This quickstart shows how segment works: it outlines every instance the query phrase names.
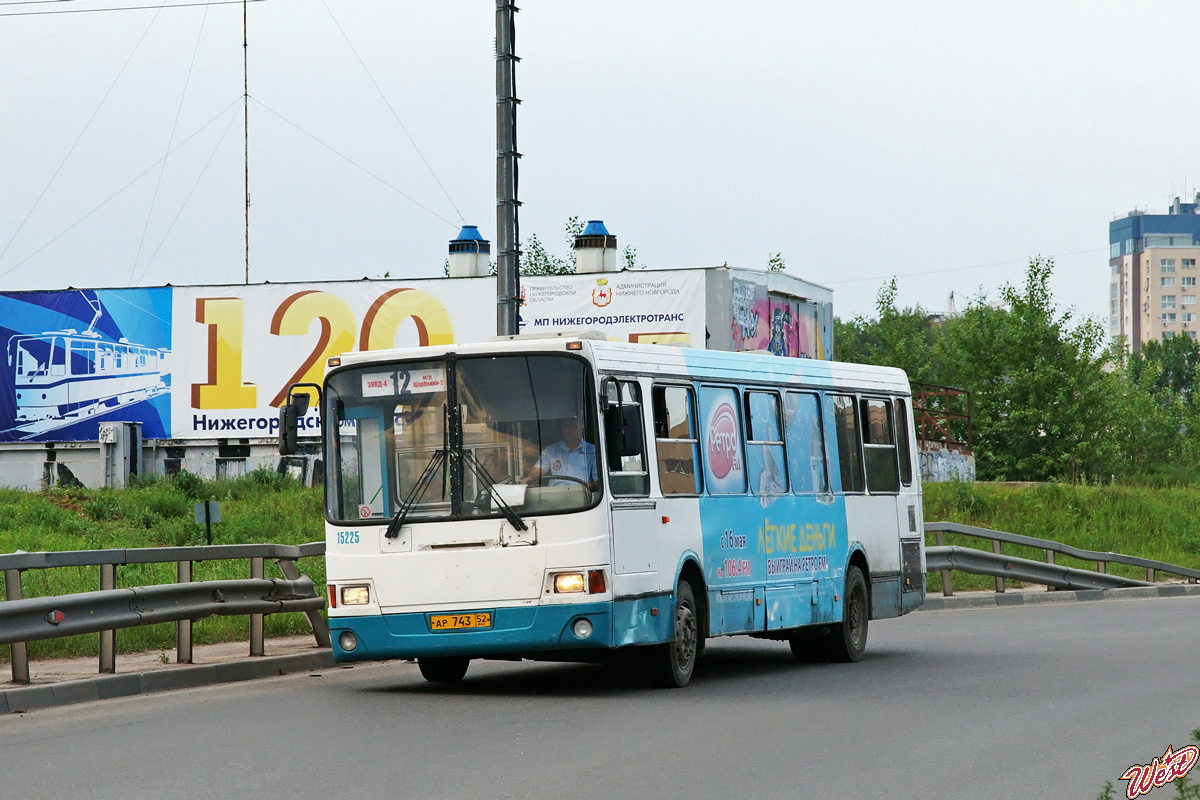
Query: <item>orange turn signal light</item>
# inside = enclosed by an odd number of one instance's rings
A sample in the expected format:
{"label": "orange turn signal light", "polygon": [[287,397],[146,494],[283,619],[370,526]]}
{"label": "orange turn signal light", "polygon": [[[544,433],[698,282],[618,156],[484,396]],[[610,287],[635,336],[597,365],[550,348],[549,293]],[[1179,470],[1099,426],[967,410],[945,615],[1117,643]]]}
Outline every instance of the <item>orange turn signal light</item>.
{"label": "orange turn signal light", "polygon": [[606,590],[606,584],[603,570],[592,570],[588,572],[588,592],[591,594],[603,594]]}

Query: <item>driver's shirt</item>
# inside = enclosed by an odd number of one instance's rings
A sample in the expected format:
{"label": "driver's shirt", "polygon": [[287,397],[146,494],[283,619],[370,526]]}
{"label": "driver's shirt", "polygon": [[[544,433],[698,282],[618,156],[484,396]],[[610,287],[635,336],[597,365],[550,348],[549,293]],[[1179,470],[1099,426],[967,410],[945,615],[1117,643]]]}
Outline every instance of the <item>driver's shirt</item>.
{"label": "driver's shirt", "polygon": [[[560,441],[549,446],[543,450],[536,465],[541,472],[549,476],[556,475],[563,475],[587,482],[597,482],[597,476],[595,447],[582,439],[575,450],[569,450],[565,441]],[[569,485],[572,481],[561,481],[547,480],[547,485]]]}

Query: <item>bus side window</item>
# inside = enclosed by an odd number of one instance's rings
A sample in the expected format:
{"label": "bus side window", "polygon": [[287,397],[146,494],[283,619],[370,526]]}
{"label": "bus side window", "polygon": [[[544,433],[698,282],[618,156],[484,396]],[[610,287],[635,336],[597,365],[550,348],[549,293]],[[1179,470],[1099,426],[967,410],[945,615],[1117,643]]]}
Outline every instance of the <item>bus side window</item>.
{"label": "bus side window", "polygon": [[823,429],[818,397],[814,394],[790,392],[785,395],[785,417],[787,433],[789,469],[793,491],[800,493],[823,493],[828,490]]}
{"label": "bus side window", "polygon": [[908,415],[905,401],[897,399],[895,403],[895,414],[901,482],[906,486],[911,486],[913,477],[908,424]]}
{"label": "bus side window", "polygon": [[863,481],[858,421],[854,396],[834,395],[832,399],[834,408],[836,434],[842,491],[846,493],[861,493],[863,489]]}
{"label": "bus side window", "polygon": [[894,493],[899,491],[899,478],[897,468],[896,449],[890,402],[885,400],[863,399],[861,403],[862,417],[865,421],[863,439],[868,491],[875,493]]}
{"label": "bus side window", "polygon": [[780,415],[779,396],[773,392],[749,391],[745,395],[748,463],[752,489],[758,494],[769,495],[786,493],[788,488],[788,475]]}
{"label": "bus side window", "polygon": [[737,494],[746,492],[746,473],[741,434],[740,407],[737,390],[732,388],[702,386],[699,395],[705,457],[703,470],[705,485],[711,494]]}
{"label": "bus side window", "polygon": [[673,386],[654,386],[652,396],[659,482],[663,494],[695,495],[701,493],[702,487],[698,467],[700,461],[699,442],[696,422],[694,393],[691,387]]}
{"label": "bus side window", "polygon": [[[636,437],[643,444],[637,453],[621,453],[610,428],[607,443],[607,462],[609,473],[609,485],[614,496],[645,496],[649,494],[649,475],[646,466],[644,437]],[[615,404],[619,390],[622,410],[618,411],[616,405],[610,405],[606,412],[606,429],[608,426],[607,420],[610,416],[622,413],[635,417],[639,432],[645,429],[639,385],[633,381],[612,381],[608,383],[609,400]],[[629,419],[627,424],[633,424],[633,419]]]}

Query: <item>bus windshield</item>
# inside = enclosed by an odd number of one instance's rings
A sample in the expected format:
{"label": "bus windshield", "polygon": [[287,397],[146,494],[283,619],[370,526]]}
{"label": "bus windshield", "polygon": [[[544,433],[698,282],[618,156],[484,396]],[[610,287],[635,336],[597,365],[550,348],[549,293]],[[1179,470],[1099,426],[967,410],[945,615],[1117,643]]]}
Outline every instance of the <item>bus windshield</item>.
{"label": "bus windshield", "polygon": [[405,521],[501,517],[501,502],[522,515],[572,511],[590,507],[599,500],[596,399],[587,362],[577,357],[556,354],[458,358],[412,362],[385,362],[341,370],[329,376],[322,421],[327,433],[327,515],[332,522],[380,522],[405,508]]}

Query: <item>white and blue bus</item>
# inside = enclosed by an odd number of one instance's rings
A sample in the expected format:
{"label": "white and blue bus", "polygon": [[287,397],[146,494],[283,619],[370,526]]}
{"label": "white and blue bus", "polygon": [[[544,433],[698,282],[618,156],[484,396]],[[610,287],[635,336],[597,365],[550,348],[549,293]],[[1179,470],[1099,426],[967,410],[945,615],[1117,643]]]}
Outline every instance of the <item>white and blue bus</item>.
{"label": "white and blue bus", "polygon": [[900,616],[920,606],[925,594],[922,512],[909,383],[901,370],[775,356],[608,342],[599,334],[579,334],[348,354],[330,360],[321,395],[321,426],[325,434],[329,620],[337,662],[415,658],[426,680],[458,682],[475,658],[589,661],[636,655],[657,685],[686,686],[709,637],[740,634],[789,642],[795,657],[858,661],[866,645],[868,620]]}

